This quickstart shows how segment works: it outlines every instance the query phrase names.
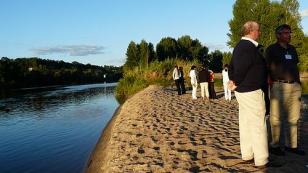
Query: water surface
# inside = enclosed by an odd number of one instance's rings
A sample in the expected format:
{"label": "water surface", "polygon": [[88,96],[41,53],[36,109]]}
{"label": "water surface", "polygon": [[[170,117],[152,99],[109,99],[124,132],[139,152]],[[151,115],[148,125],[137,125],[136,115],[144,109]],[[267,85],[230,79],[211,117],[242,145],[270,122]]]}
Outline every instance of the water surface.
{"label": "water surface", "polygon": [[0,100],[0,172],[14,173],[15,172],[43,173],[56,172],[75,173],[82,172],[85,164],[97,142],[103,129],[112,116],[118,104],[114,96],[114,88],[116,84],[95,84],[91,85],[83,85],[64,87],[41,88],[35,89],[19,90],[12,92],[2,92]]}

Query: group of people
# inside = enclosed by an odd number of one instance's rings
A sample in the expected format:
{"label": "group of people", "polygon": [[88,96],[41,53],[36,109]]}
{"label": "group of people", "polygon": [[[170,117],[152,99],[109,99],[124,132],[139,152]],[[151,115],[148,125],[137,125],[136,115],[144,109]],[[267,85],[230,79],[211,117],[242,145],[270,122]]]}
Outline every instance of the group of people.
{"label": "group of people", "polygon": [[[298,121],[300,117],[301,97],[301,85],[299,75],[299,71],[297,66],[299,62],[297,53],[295,47],[290,44],[291,38],[291,27],[286,24],[278,26],[275,31],[277,42],[271,45],[266,49],[265,54],[262,51],[262,47],[257,41],[260,35],[260,27],[258,23],[253,21],[247,21],[242,28],[242,38],[234,48],[228,73],[229,81],[226,83],[228,88],[235,91],[235,96],[239,105],[239,120],[240,146],[242,158],[245,162],[253,163],[258,167],[280,167],[282,165],[274,161],[269,161],[269,153],[280,156],[284,156],[286,151],[298,155],[305,155],[305,151],[298,149]],[[266,123],[266,116],[268,113],[271,127],[271,141],[269,146]],[[283,132],[285,141],[281,141],[281,132]]]}
{"label": "group of people", "polygon": [[201,96],[203,100],[216,99],[216,93],[214,87],[214,73],[211,69],[210,71],[206,66],[201,67],[201,71],[197,71],[196,66],[193,65],[189,73],[189,77],[191,78],[192,92],[192,99],[197,99],[197,89],[198,83],[200,84],[201,92]]}
{"label": "group of people", "polygon": [[[190,70],[189,72],[189,76],[191,80],[192,92],[192,98],[193,100],[197,99],[197,92],[198,84],[200,84],[201,92],[201,96],[203,100],[207,99],[207,100],[216,98],[216,93],[214,87],[214,72],[206,67],[201,67],[201,71],[197,71],[197,69],[195,65],[193,65]],[[182,67],[179,67],[176,65],[173,71],[173,78],[179,95],[186,93],[184,81],[184,76]]]}
{"label": "group of people", "polygon": [[[242,37],[233,50],[231,61],[229,66],[225,64],[222,74],[226,101],[231,101],[231,91],[234,91],[239,107],[239,127],[241,155],[244,162],[250,163],[254,163],[256,167],[279,167],[283,165],[269,160],[269,153],[280,156],[284,156],[286,152],[299,155],[305,155],[304,151],[298,148],[298,122],[300,117],[301,99],[301,84],[299,76],[299,71],[297,66],[299,62],[298,56],[295,47],[290,44],[291,38],[291,27],[286,24],[278,26],[274,31],[276,36],[277,42],[269,46],[264,53],[264,47],[257,42],[261,33],[259,24],[254,21],[247,21],[242,28]],[[202,67],[200,71],[196,71],[196,66],[192,66],[189,75],[191,79],[192,91],[192,98],[197,100],[197,87],[199,82],[201,89],[201,96],[203,99],[216,98],[214,87],[214,73],[206,67]],[[179,95],[185,93],[185,88],[182,68],[176,66],[173,72],[173,76]],[[267,116],[269,116],[271,131],[271,142],[268,141],[269,138],[266,124]]]}

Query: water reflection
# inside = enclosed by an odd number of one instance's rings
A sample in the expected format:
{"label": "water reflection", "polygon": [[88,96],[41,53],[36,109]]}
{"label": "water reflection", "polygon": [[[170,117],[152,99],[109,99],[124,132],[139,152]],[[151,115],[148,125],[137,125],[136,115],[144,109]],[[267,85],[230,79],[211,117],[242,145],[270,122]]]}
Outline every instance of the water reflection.
{"label": "water reflection", "polygon": [[0,99],[0,105],[2,108],[9,109],[9,111],[4,110],[0,111],[0,158],[1,162],[0,167],[0,172],[68,172],[81,172],[105,125],[110,119],[118,104],[114,96],[114,88],[117,84],[96,84],[92,85],[84,85],[64,87],[43,88],[20,90],[12,92],[5,92]]}
{"label": "water reflection", "polygon": [[16,91],[14,94],[12,91],[5,95],[1,95],[5,97],[0,100],[0,104],[2,109],[0,111],[7,113],[14,116],[16,112],[33,111],[43,111],[47,108],[49,109],[61,105],[62,107],[69,106],[72,104],[80,104],[85,103],[90,100],[97,98],[102,97],[102,96],[106,98],[110,97],[114,97],[114,88],[116,84],[104,84],[86,85],[74,86],[55,88],[50,88],[51,90],[45,90],[49,88],[42,89],[22,90]]}

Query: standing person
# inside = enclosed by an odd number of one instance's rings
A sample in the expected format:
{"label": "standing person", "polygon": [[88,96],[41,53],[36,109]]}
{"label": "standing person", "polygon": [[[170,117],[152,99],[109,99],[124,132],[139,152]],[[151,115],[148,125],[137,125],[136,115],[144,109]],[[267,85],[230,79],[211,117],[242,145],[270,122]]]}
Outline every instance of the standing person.
{"label": "standing person", "polygon": [[184,75],[183,68],[181,67],[179,67],[179,84],[180,86],[181,94],[185,94],[186,92],[185,86]]}
{"label": "standing person", "polygon": [[181,95],[180,87],[179,80],[179,72],[178,67],[176,64],[173,71],[173,79],[175,82],[176,87],[177,89],[178,95]]}
{"label": "standing person", "polygon": [[224,68],[222,72],[223,83],[224,91],[225,100],[227,101],[231,101],[231,91],[228,87],[229,78],[228,73],[228,64],[226,64],[225,63]]}
{"label": "standing person", "polygon": [[190,72],[189,73],[190,79],[191,77],[192,92],[192,99],[197,99],[196,93],[197,95],[197,79],[196,70],[196,66],[193,65],[191,68]]}
{"label": "standing person", "polygon": [[257,48],[258,44],[257,40],[260,34],[260,29],[259,24],[253,21],[247,21],[242,28],[243,36],[234,48],[229,69],[229,87],[235,90],[235,95],[239,105],[239,122],[240,144],[242,159],[249,162],[253,160],[256,167],[278,167],[282,165],[276,165],[268,160],[269,155],[268,150],[267,130],[266,126],[264,94],[261,88],[266,81],[266,65],[265,60]]}
{"label": "standing person", "polygon": [[299,75],[299,71],[297,65],[299,62],[297,52],[294,46],[290,45],[291,37],[291,28],[288,24],[283,24],[276,28],[275,32],[277,40],[277,42],[269,46],[266,51],[266,59],[268,64],[269,70],[269,76],[272,82],[272,85],[270,97],[270,118],[272,138],[270,152],[277,155],[284,155],[284,151],[281,150],[280,145],[280,136],[281,126],[283,122],[286,122],[285,128],[286,126],[285,135],[285,150],[299,155],[305,155],[305,151],[298,149],[297,140],[298,136],[298,121],[300,117],[301,97],[301,87]]}
{"label": "standing person", "polygon": [[199,76],[199,80],[201,91],[201,96],[204,101],[205,97],[207,98],[205,99],[209,99],[209,92],[208,87],[209,77],[209,73],[207,68],[206,67],[202,67],[202,68],[198,75]]}
{"label": "standing person", "polygon": [[209,70],[209,95],[210,99],[216,99],[216,94],[214,86],[214,72],[211,70]]}

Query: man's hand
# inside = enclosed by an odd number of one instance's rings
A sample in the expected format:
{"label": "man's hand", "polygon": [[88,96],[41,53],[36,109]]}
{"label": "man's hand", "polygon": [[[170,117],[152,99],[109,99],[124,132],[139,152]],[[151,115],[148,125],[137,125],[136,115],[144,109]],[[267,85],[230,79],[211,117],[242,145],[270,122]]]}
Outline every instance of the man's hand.
{"label": "man's hand", "polygon": [[227,87],[228,85],[228,89],[231,89],[229,90],[234,91],[237,87],[233,81],[231,80],[229,80],[228,83]]}

